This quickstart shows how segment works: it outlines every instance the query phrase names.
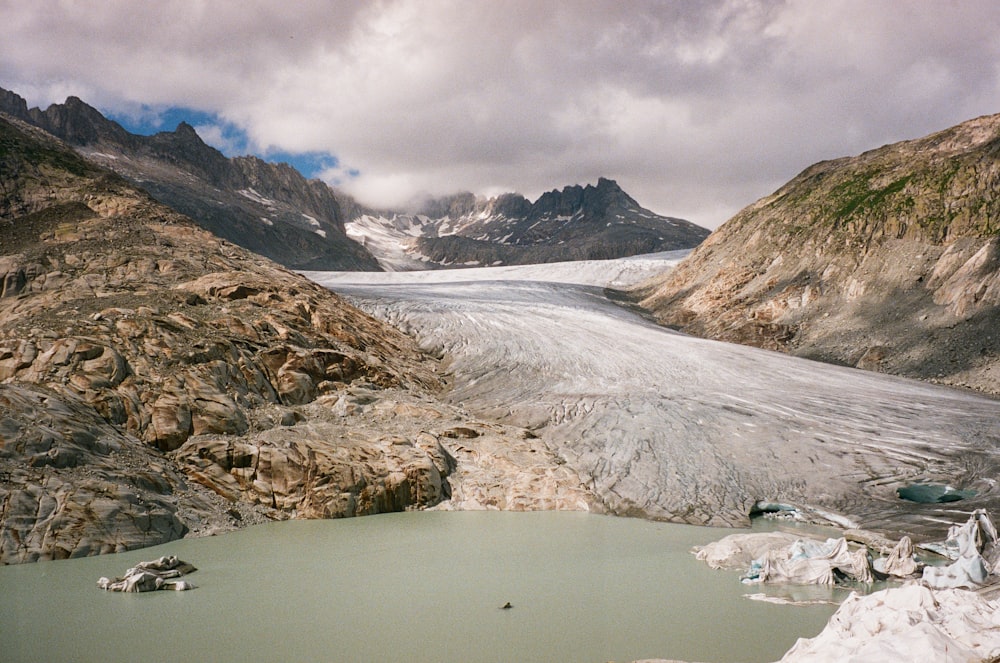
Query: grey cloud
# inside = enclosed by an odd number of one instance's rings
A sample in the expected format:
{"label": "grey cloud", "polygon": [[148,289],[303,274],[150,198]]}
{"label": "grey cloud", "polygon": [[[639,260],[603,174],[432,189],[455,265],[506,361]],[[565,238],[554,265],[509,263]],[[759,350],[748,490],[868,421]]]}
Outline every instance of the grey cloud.
{"label": "grey cloud", "polygon": [[345,185],[371,202],[399,202],[418,192],[490,191],[511,187],[529,196],[566,184],[612,176],[649,208],[713,226],[817,160],[855,153],[887,142],[916,137],[981,114],[1000,111],[1000,6],[988,1],[900,3],[845,0],[824,2],[729,0],[698,2],[387,0],[383,2],[158,2],[28,3],[0,0],[6,25],[0,45],[0,83],[43,105],[74,93],[106,109],[122,111],[140,104],[194,106],[242,126],[258,149],[327,150],[363,174]]}

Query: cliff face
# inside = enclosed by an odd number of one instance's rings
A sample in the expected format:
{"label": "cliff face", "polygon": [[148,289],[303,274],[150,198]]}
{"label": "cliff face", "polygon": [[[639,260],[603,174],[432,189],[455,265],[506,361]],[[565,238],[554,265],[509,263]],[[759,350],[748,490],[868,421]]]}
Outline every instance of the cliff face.
{"label": "cliff face", "polygon": [[675,270],[644,285],[634,293],[661,323],[698,335],[789,352],[800,356],[1000,393],[1000,185],[1000,114],[976,119],[920,139],[886,146],[855,157],[822,162],[808,168],[776,192],[746,208],[711,235]]}
{"label": "cliff face", "polygon": [[0,117],[0,478],[0,563],[87,555],[157,544],[191,533],[205,534],[267,519],[350,516],[433,506],[455,493],[484,506],[508,506],[506,495],[483,495],[480,485],[508,485],[521,468],[479,470],[478,457],[448,450],[448,440],[462,438],[466,450],[492,444],[498,457],[516,447],[532,458],[554,493],[580,484],[576,476],[553,479],[556,463],[549,452],[514,431],[467,422],[461,413],[438,402],[436,365],[408,337],[364,314],[317,284],[213,235],[110,172],[84,160],[58,140],[32,126]]}

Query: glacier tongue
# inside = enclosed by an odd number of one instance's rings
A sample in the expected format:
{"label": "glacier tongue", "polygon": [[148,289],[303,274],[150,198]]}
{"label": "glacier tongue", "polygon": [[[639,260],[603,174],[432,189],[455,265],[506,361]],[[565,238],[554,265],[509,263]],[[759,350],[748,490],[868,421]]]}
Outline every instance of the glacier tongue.
{"label": "glacier tongue", "polygon": [[[414,335],[425,349],[447,357],[453,385],[448,398],[477,413],[532,428],[573,468],[613,513],[703,524],[745,524],[754,504],[762,500],[788,503],[834,514],[841,522],[939,537],[959,505],[902,503],[894,493],[897,486],[923,480],[956,483],[977,489],[976,506],[997,506],[991,482],[998,464],[1000,409],[994,399],[884,375],[817,363],[771,352],[689,337],[658,326],[608,300],[592,263],[564,263],[558,283],[546,278],[546,266],[396,274],[308,273],[311,279],[355,299],[364,309]],[[674,262],[663,256],[664,270]]]}

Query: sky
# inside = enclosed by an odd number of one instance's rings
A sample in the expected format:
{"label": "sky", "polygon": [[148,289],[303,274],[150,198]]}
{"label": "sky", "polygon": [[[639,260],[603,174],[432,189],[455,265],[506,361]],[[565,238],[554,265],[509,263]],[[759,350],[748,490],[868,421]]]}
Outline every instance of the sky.
{"label": "sky", "polygon": [[547,190],[612,178],[646,208],[713,228],[817,161],[855,154],[895,141],[918,137],[1000,109],[1000,7],[994,0],[675,0],[283,0],[157,0],[0,0],[0,85],[42,108],[74,94],[134,131],[172,130],[184,118],[204,140],[230,156],[246,153],[286,161],[376,207],[402,206],[421,196],[470,191],[486,196],[514,190],[533,200]]}

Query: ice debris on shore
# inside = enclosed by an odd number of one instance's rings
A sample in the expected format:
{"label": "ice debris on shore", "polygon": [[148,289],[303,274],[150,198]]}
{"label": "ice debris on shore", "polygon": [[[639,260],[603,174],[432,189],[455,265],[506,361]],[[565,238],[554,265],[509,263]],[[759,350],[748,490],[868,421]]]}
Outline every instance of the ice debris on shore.
{"label": "ice debris on shore", "polygon": [[985,510],[979,509],[972,513],[965,524],[952,526],[944,543],[921,546],[953,560],[949,566],[924,566],[915,558],[913,542],[904,535],[887,555],[873,559],[870,549],[865,545],[851,552],[846,538],[832,538],[820,541],[782,532],[735,534],[694,549],[697,559],[704,561],[712,568],[747,569],[742,580],[749,583],[781,583],[831,585],[841,581],[869,583],[876,579],[904,579],[920,576],[922,584],[935,589],[958,588],[976,588],[988,583],[990,576],[1000,575],[1000,544],[996,527]]}
{"label": "ice debris on shore", "polygon": [[798,640],[779,663],[876,662],[903,660],[946,660],[957,663],[988,661],[1000,658],[1000,599],[989,600],[975,590],[983,587],[1000,576],[1000,542],[996,527],[984,509],[974,511],[964,524],[952,526],[944,543],[920,546],[954,560],[950,565],[922,567],[916,560],[910,538],[903,536],[887,557],[879,557],[873,564],[867,546],[850,553],[845,539],[811,540],[780,532],[733,535],[695,550],[696,556],[714,568],[750,568],[747,576],[755,582],[831,584],[838,578],[867,582],[874,577],[913,578],[905,584],[866,595],[853,592],[838,609],[818,637]]}
{"label": "ice debris on shore", "polygon": [[194,566],[179,559],[175,556],[163,556],[156,560],[141,562],[134,567],[128,569],[123,577],[112,579],[101,577],[97,583],[98,587],[107,591],[124,592],[143,592],[159,590],[173,590],[178,591],[194,589],[195,585],[189,582],[177,578],[197,570]]}
{"label": "ice debris on shore", "polygon": [[954,663],[968,663],[992,660],[1000,654],[1000,602],[987,600],[977,593],[959,589],[934,590],[912,581],[904,586],[879,591],[865,596],[854,593],[841,605],[820,634],[812,639],[799,639],[782,659],[781,663],[867,662],[904,661],[948,661]]}
{"label": "ice debris on shore", "polygon": [[876,576],[904,578],[912,576],[921,568],[913,557],[913,547],[908,537],[904,537],[890,553],[888,557],[873,560],[866,547],[851,551],[845,538],[831,538],[821,541],[783,532],[762,533],[734,534],[695,549],[696,558],[716,569],[746,570],[741,580],[747,583],[770,583],[832,585],[843,580],[867,583],[873,581]]}
{"label": "ice debris on shore", "polygon": [[974,588],[987,584],[990,575],[1000,575],[1000,546],[997,529],[985,510],[979,509],[973,512],[965,524],[952,526],[944,543],[938,546],[926,547],[954,560],[952,564],[946,567],[928,567],[923,570],[922,583],[935,589],[952,588]]}

